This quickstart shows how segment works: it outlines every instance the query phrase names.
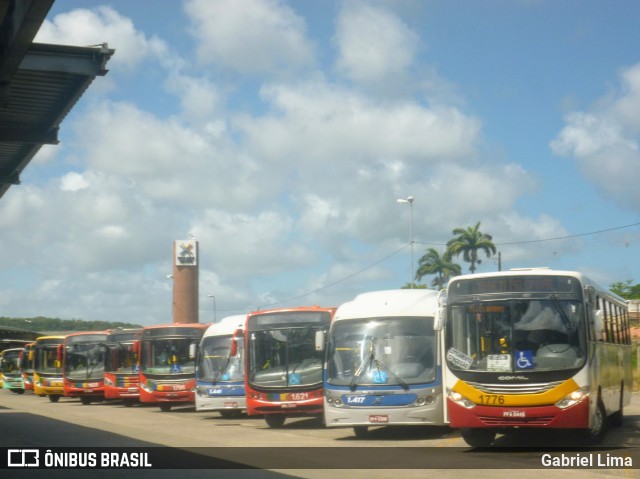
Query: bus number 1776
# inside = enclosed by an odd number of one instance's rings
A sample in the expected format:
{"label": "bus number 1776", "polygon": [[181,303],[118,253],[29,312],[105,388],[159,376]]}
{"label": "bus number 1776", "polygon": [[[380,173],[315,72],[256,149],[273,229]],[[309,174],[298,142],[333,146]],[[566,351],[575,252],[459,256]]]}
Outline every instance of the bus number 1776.
{"label": "bus number 1776", "polygon": [[505,402],[505,397],[502,395],[487,394],[483,394],[479,396],[480,402],[481,404],[486,405],[503,405]]}

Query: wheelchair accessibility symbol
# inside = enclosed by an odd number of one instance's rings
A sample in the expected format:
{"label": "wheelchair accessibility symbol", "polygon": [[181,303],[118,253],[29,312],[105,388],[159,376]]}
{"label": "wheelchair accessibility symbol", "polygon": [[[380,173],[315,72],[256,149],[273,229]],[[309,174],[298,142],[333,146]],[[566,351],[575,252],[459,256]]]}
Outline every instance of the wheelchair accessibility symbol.
{"label": "wheelchair accessibility symbol", "polygon": [[516,351],[517,356],[515,362],[516,369],[530,369],[534,368],[533,359],[533,352],[529,350],[522,351]]}

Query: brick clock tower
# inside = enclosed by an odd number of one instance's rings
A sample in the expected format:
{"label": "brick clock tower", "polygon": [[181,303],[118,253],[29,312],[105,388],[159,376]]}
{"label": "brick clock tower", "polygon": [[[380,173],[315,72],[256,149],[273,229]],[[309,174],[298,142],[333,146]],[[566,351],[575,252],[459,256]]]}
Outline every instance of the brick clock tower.
{"label": "brick clock tower", "polygon": [[192,238],[188,240],[174,240],[173,292],[173,306],[172,310],[174,323],[199,323],[199,277],[198,254],[198,242]]}

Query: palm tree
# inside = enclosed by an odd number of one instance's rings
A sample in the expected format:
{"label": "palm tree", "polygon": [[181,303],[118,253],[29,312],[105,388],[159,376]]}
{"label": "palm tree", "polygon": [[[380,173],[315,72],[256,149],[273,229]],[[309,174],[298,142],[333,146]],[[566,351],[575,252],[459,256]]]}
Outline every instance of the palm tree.
{"label": "palm tree", "polygon": [[461,274],[461,266],[452,262],[451,254],[447,251],[441,256],[435,248],[429,248],[419,261],[419,265],[415,279],[419,282],[423,276],[436,274],[438,276],[432,280],[432,286],[439,288],[445,287],[450,277]]}
{"label": "palm tree", "polygon": [[454,229],[453,234],[457,236],[447,242],[447,246],[452,257],[462,254],[464,261],[470,263],[469,272],[474,273],[476,269],[476,264],[482,263],[478,256],[478,251],[484,251],[487,257],[490,257],[496,253],[496,247],[492,240],[492,236],[479,231],[480,221],[473,227],[467,227],[467,229],[459,228]]}

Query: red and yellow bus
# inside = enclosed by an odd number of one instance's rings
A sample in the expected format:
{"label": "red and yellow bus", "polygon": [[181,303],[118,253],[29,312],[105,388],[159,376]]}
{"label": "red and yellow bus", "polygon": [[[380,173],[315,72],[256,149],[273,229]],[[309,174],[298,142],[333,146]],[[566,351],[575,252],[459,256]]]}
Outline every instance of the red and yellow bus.
{"label": "red and yellow bus", "polygon": [[255,312],[248,315],[244,331],[245,369],[245,386],[248,415],[264,415],[265,420],[270,427],[281,427],[288,416],[322,415],[323,411],[323,376],[324,344],[318,344],[318,340],[324,342],[336,308],[327,308],[316,306],[278,309]]}
{"label": "red and yellow bus", "polygon": [[445,384],[448,392],[447,407],[451,427],[460,429],[464,439],[470,446],[487,446],[493,442],[497,434],[515,428],[574,429],[579,442],[596,443],[602,440],[608,425],[621,425],[624,407],[630,403],[632,386],[631,344],[627,303],[623,299],[597,285],[581,273],[535,268],[510,271],[457,276],[450,281],[447,290],[447,310],[445,328]]}
{"label": "red and yellow bus", "polygon": [[169,411],[174,405],[189,404],[195,404],[195,391],[196,387],[195,370],[195,363],[197,347],[208,325],[197,323],[175,323],[168,325],[161,325],[144,327],[139,341],[136,341],[135,351],[139,353],[140,377],[140,401],[144,403],[157,403],[162,411]]}
{"label": "red and yellow bus", "polygon": [[104,400],[104,379],[105,347],[109,331],[101,332],[84,332],[72,333],[64,337],[64,343],[58,346],[58,360],[62,361],[64,397],[79,397],[85,406],[95,400]]}
{"label": "red and yellow bus", "polygon": [[106,342],[106,349],[104,383],[104,395],[106,400],[121,400],[126,407],[131,406],[139,401],[139,372],[138,357],[134,350],[135,341],[140,338],[142,329],[117,329],[110,332]]}
{"label": "red and yellow bus", "polygon": [[55,336],[41,336],[36,339],[33,351],[34,359],[34,372],[33,376],[34,388],[34,393],[39,396],[47,396],[51,402],[57,402],[64,393],[64,387],[62,367],[62,362],[58,357],[58,348],[64,341],[65,335],[57,335]]}

